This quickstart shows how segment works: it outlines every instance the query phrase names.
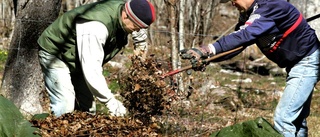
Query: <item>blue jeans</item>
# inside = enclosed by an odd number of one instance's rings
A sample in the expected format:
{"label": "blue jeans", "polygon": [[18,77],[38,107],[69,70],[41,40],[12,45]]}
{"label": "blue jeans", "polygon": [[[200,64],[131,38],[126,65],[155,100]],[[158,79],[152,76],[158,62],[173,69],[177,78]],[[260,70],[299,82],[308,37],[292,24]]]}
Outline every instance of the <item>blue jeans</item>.
{"label": "blue jeans", "polygon": [[286,79],[286,86],[284,90],[283,94],[277,106],[275,111],[274,118],[275,129],[279,131],[283,135],[286,137],[296,137],[294,136],[303,137],[308,137],[308,130],[306,118],[309,116],[310,111],[310,107],[313,90],[315,86],[319,79],[319,59],[320,53],[319,49],[309,56],[305,57],[291,68],[287,68],[288,75]]}
{"label": "blue jeans", "polygon": [[55,56],[48,53],[40,49],[39,54],[39,59],[43,73],[46,89],[48,91],[50,100],[50,106],[51,110],[55,116],[60,116],[63,114],[68,113],[74,111],[74,109],[78,110],[87,111],[94,113],[96,109],[94,99],[92,94],[87,86],[86,82],[82,73],[71,73],[67,65],[63,61],[59,59]]}

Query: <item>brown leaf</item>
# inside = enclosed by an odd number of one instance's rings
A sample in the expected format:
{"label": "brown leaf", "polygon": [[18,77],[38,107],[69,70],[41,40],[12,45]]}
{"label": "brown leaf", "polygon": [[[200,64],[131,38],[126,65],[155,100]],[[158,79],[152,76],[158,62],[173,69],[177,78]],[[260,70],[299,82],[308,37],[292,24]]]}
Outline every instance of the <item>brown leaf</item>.
{"label": "brown leaf", "polygon": [[135,84],[135,87],[133,91],[135,92],[140,90],[141,88],[142,87],[138,84]]}

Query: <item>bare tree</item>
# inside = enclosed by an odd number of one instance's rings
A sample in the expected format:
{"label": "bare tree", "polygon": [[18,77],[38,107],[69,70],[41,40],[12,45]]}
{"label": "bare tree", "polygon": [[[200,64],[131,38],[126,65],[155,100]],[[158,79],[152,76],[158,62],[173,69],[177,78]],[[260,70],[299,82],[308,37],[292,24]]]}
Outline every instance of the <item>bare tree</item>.
{"label": "bare tree", "polygon": [[68,11],[74,9],[76,7],[87,4],[99,1],[102,1],[100,0],[62,0],[63,11]]}
{"label": "bare tree", "polygon": [[[198,32],[200,24],[200,1],[194,1],[196,2],[194,6],[190,6],[196,8],[192,11],[196,11],[192,13],[191,17],[194,17],[192,18],[193,22],[193,26],[190,26],[193,28],[189,28],[193,30],[191,32],[194,34],[199,34]],[[194,35],[194,38],[192,42],[192,47],[195,47],[197,42],[196,35]]]}
{"label": "bare tree", "polygon": [[[174,70],[178,69],[179,58],[178,56],[179,46],[178,48],[176,33],[177,35],[177,0],[165,0],[166,5],[167,5],[169,16],[169,21],[170,25],[169,27],[171,35],[171,55],[172,69]],[[182,84],[181,79],[181,75],[177,75],[173,78],[176,79],[173,81],[181,81],[178,83]],[[180,86],[179,87],[180,89],[178,90],[183,90],[182,88],[184,87]]]}
{"label": "bare tree", "polygon": [[[186,4],[185,0],[180,0],[179,7],[179,31],[178,35],[179,39],[179,43],[178,50],[180,50],[184,49],[184,42],[185,44],[184,36],[185,32],[184,30],[185,26],[184,22],[185,8],[185,4]],[[181,74],[178,75],[179,91],[184,91],[184,86]],[[179,57],[177,61],[178,62],[177,67],[180,68],[181,68],[181,60]]]}
{"label": "bare tree", "polygon": [[203,43],[204,37],[199,35],[200,34],[205,35],[210,31],[208,31],[211,25],[212,27],[213,17],[214,17],[216,12],[215,9],[218,5],[220,0],[213,0],[207,1],[203,0],[200,0],[196,1],[187,1],[186,6],[187,8],[188,6],[188,12],[186,17],[187,23],[186,21],[188,27],[186,28],[187,32],[194,34],[194,35],[190,43],[191,43],[191,47],[194,47],[199,45]]}
{"label": "bare tree", "polygon": [[177,54],[178,52],[177,43],[176,32],[177,34],[176,23],[177,23],[176,16],[177,11],[176,6],[177,1],[175,0],[165,0],[165,2],[168,8],[169,18],[169,27],[171,34],[171,52],[171,56],[172,66],[174,70],[177,69]]}
{"label": "bare tree", "polygon": [[0,28],[1,32],[0,33],[0,41],[1,49],[6,49],[8,46],[10,42],[9,40],[11,36],[12,32],[11,33],[12,27],[12,23],[14,19],[13,10],[13,2],[9,0],[0,0]]}
{"label": "bare tree", "polygon": [[1,93],[15,104],[26,117],[28,117],[34,114],[41,113],[45,111],[41,105],[41,101],[44,89],[42,75],[40,67],[38,60],[38,47],[37,40],[42,32],[50,23],[56,19],[59,14],[61,4],[61,0],[51,0],[47,1],[39,0],[35,0],[31,1],[27,0],[19,0],[21,1],[14,0],[15,10],[15,23],[7,61],[1,87]]}
{"label": "bare tree", "polygon": [[180,0],[179,7],[180,7],[179,10],[180,8],[179,13],[179,49],[184,49],[184,32],[185,32],[184,28],[185,24],[184,24],[185,8],[185,4],[186,4],[185,0]]}

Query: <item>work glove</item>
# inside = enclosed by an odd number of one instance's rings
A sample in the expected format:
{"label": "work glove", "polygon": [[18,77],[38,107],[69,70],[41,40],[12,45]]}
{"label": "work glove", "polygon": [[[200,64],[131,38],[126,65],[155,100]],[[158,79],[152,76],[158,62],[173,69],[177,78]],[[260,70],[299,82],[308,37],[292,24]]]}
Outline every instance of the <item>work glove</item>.
{"label": "work glove", "polygon": [[207,59],[209,57],[214,55],[213,53],[207,45],[204,45],[196,48],[186,49],[180,50],[180,57],[183,59],[189,59],[191,63],[193,69],[197,71],[203,71],[205,70],[205,66],[209,63],[204,60]]}
{"label": "work glove", "polygon": [[115,98],[111,98],[106,104],[106,105],[110,112],[110,115],[117,116],[124,116],[126,113],[126,109],[120,101]]}
{"label": "work glove", "polygon": [[133,43],[134,47],[134,54],[137,56],[141,56],[139,57],[145,58],[148,44],[147,41],[147,30],[145,29],[141,29],[138,31],[134,31],[132,34]]}

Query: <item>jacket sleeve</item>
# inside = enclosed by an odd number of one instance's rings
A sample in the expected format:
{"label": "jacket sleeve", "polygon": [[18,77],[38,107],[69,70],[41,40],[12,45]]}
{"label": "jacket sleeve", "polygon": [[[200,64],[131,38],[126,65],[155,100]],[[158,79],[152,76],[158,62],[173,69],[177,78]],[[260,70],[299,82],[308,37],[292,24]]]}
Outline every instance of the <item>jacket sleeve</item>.
{"label": "jacket sleeve", "polygon": [[90,21],[88,22],[77,22],[76,26],[77,34],[77,46],[79,58],[82,68],[83,73],[87,84],[92,94],[97,97],[98,100],[102,102],[106,102],[109,100],[115,98],[108,86],[102,72],[103,71],[102,66],[104,55],[103,45],[105,42],[108,35],[108,31],[106,27],[102,23],[95,21]]}
{"label": "jacket sleeve", "polygon": [[[262,10],[258,11],[254,11],[245,22],[242,26],[239,26],[239,29],[228,35],[223,37],[214,43],[212,44],[215,49],[216,53],[217,54],[242,46],[246,47],[251,45],[255,43],[258,38],[264,35],[271,34],[269,33],[274,33],[274,31],[278,31],[278,30],[275,23],[273,19],[269,18],[263,16],[263,12],[259,12]],[[218,60],[224,60],[229,59],[235,56],[235,52],[233,55],[222,57]],[[238,55],[241,52],[237,52]]]}

